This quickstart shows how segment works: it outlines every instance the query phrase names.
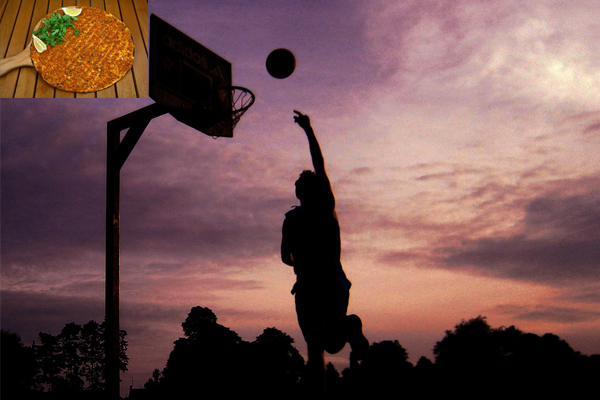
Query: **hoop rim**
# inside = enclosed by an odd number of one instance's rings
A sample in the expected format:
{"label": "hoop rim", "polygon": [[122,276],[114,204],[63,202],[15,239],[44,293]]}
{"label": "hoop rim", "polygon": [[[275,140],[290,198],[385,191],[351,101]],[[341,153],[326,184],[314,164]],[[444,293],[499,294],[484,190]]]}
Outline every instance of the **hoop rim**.
{"label": "hoop rim", "polygon": [[[212,90],[212,96],[214,100],[224,102],[230,105],[218,110],[204,108],[198,103],[189,109],[169,109],[169,113],[178,120],[212,137],[232,137],[234,128],[245,113],[254,103],[256,99],[254,93],[247,88],[239,86],[224,86]],[[224,92],[226,93],[222,98],[219,94]],[[221,97],[220,101],[217,97]]]}
{"label": "hoop rim", "polygon": [[251,107],[254,103],[256,99],[254,93],[249,89],[245,87],[239,86],[224,86],[215,89],[215,93],[216,92],[227,90],[231,90],[233,94],[233,92],[237,91],[241,92],[240,95],[245,94],[250,96],[250,101],[246,104],[239,108],[235,108],[236,104],[235,104],[238,98],[232,97],[232,111],[226,111],[224,110],[219,112],[230,114],[228,113],[234,114],[244,112]]}

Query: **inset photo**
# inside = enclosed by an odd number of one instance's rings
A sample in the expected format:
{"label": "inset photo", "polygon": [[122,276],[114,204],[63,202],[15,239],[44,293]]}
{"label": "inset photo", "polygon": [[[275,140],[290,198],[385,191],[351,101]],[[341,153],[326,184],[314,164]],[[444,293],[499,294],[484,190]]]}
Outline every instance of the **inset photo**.
{"label": "inset photo", "polygon": [[17,0],[3,0],[0,5],[0,98],[148,98],[148,0],[62,0],[33,1]]}

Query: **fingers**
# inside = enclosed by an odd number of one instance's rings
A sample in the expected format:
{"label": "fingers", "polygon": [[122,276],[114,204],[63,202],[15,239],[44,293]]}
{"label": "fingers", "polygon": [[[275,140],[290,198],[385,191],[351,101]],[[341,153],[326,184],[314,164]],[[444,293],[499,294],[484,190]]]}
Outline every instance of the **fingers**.
{"label": "fingers", "polygon": [[292,110],[298,115],[294,116],[294,121],[297,123],[299,123],[303,121],[308,119],[308,116],[307,116],[296,110]]}

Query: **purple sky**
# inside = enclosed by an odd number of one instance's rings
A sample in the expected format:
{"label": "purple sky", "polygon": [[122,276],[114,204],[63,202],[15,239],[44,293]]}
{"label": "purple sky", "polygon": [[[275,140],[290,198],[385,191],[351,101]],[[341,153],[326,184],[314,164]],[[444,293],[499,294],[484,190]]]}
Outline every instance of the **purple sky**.
{"label": "purple sky", "polygon": [[[527,332],[557,334],[584,354],[600,353],[600,57],[599,2],[550,1],[217,1],[150,1],[150,10],[233,63],[233,83],[250,88],[257,96],[256,104],[243,116],[232,139],[212,139],[165,115],[152,121],[122,170],[122,301],[121,326],[128,331],[130,371],[122,378],[140,388],[155,368],[163,368],[174,340],[183,335],[180,325],[194,305],[212,308],[220,322],[250,341],[272,325],[290,334],[303,354],[306,349],[296,323],[292,297],[293,271],[279,260],[280,231],[284,213],[299,202],[294,197],[294,180],[310,163],[307,142],[293,120],[293,108],[310,114],[324,153],[336,196],[342,233],[344,267],[353,284],[350,311],[361,315],[370,341],[400,340],[413,362],[430,355],[435,342],[462,320],[484,315],[493,327],[514,325]],[[41,330],[55,334],[67,323],[104,319],[104,241],[106,121],[152,103],[148,100],[2,100],[1,105],[2,327],[19,333],[29,345]],[[289,79],[277,80],[268,76],[263,65],[270,50],[287,47],[297,55],[297,69]],[[330,358],[341,369],[347,365],[348,350]]]}

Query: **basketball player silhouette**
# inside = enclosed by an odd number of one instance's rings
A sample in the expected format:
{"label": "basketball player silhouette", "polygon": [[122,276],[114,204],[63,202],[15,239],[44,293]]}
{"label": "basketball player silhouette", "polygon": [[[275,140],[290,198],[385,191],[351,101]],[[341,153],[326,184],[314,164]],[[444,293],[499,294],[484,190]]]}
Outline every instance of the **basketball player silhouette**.
{"label": "basketball player silhouette", "polygon": [[308,353],[307,368],[311,385],[318,392],[325,392],[325,365],[324,350],[333,355],[340,351],[348,341],[352,348],[351,358],[361,360],[370,345],[362,332],[362,322],[357,315],[346,315],[349,299],[350,282],[343,271],[340,259],[341,253],[340,228],[335,209],[335,199],[330,182],[325,169],[324,157],[308,116],[294,110],[294,120],[305,132],[308,140],[314,171],[303,171],[295,184],[297,197],[301,204],[286,213],[282,229],[281,256],[284,263],[294,268],[297,279],[291,293],[295,295],[296,311],[300,328],[307,343]]}

